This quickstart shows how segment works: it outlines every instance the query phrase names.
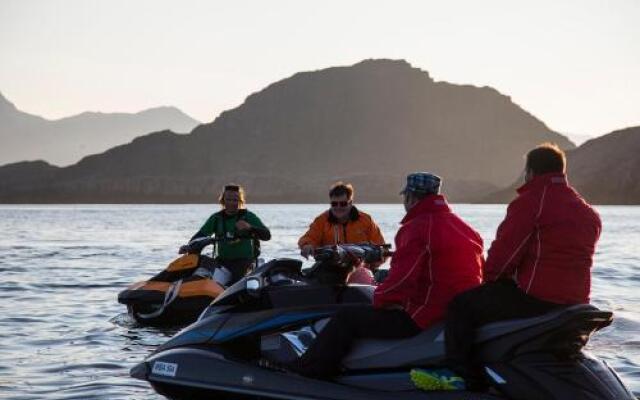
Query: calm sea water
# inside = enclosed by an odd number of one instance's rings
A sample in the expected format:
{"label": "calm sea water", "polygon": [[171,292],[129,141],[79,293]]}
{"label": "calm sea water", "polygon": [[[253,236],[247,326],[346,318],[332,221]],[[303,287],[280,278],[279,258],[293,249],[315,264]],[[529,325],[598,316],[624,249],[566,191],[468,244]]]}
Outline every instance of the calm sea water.
{"label": "calm sea water", "polygon": [[[142,327],[130,321],[116,300],[118,292],[134,281],[148,278],[174,258],[178,247],[195,232],[215,208],[203,205],[6,206],[0,206],[0,399],[161,399],[146,383],[129,377],[128,370],[175,332]],[[617,207],[598,207],[604,223],[604,231],[598,248],[594,270],[593,301],[597,306],[616,312],[615,324],[591,338],[589,348],[617,370],[637,396],[640,391],[640,207]],[[323,209],[324,205],[255,205],[251,207],[272,230],[273,239],[262,246],[265,259],[276,257],[297,257],[296,241],[312,218]],[[505,207],[497,205],[455,205],[454,209],[483,235],[487,247],[505,211]],[[403,213],[401,205],[361,205],[362,209],[372,214],[381,226],[386,239],[391,242]]]}

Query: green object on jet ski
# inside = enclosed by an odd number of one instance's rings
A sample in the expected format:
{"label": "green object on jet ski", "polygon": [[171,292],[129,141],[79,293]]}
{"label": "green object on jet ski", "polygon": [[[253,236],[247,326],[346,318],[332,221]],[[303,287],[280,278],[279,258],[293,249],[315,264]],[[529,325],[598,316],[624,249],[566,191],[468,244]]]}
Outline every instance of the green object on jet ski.
{"label": "green object on jet ski", "polygon": [[428,370],[422,369],[412,369],[410,372],[410,376],[412,381],[417,388],[427,391],[448,390],[465,390],[465,383],[462,377],[457,376],[447,369]]}

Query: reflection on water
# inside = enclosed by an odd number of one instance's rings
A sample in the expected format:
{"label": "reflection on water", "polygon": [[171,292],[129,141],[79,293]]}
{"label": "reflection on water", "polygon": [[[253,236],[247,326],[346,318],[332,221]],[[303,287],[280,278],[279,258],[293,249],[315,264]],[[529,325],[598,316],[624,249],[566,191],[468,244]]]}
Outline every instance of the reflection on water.
{"label": "reflection on water", "polygon": [[[176,332],[140,326],[130,319],[116,300],[117,293],[130,283],[151,276],[176,256],[177,248],[197,230],[214,208],[210,206],[98,205],[94,206],[0,206],[0,274],[0,360],[0,397],[10,399],[161,399],[146,383],[129,378],[129,369]],[[640,258],[636,250],[640,241],[640,207],[600,207],[605,229],[596,256],[593,285],[593,301],[597,306],[615,311],[616,319],[613,325],[594,337],[589,345],[590,350],[602,357],[617,370],[636,393],[640,392]],[[297,257],[296,241],[313,217],[324,208],[320,205],[257,205],[252,208],[272,230],[273,240],[263,245],[263,257]],[[504,213],[504,206],[482,205],[458,205],[454,208],[481,233],[487,247]],[[362,205],[379,223],[387,241],[391,241],[403,213],[400,205]]]}

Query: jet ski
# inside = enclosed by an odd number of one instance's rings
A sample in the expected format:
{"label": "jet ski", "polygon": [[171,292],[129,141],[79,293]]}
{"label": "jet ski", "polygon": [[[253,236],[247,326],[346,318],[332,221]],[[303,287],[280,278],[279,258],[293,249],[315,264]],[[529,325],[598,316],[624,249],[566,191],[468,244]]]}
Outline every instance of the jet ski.
{"label": "jet ski", "polygon": [[212,258],[200,253],[207,246],[225,239],[205,238],[195,239],[180,248],[182,256],[173,261],[162,271],[147,281],[142,281],[133,284],[118,294],[118,302],[126,305],[129,313],[135,320],[142,324],[154,326],[183,326],[194,322],[212,301],[225,290],[225,285],[230,283],[231,275],[226,269],[217,265]]}
{"label": "jet ski", "polygon": [[261,367],[261,359],[285,363],[299,357],[337,309],[357,303],[371,303],[373,286],[339,284],[340,268],[350,266],[344,260],[355,255],[371,257],[384,252],[375,246],[361,247],[350,245],[319,253],[318,260],[308,274],[302,273],[300,260],[276,259],[265,264],[229,288],[210,305],[197,322],[184,329],[130,371],[132,376],[149,382],[157,392],[171,399],[215,398],[324,399],[346,400],[407,399],[636,399],[610,366],[582,350],[591,334],[612,323],[612,313],[589,305],[571,306],[539,317],[499,322],[480,327],[477,337],[477,355],[491,389],[485,393],[458,391],[422,391],[411,381],[411,370],[441,368],[444,364],[444,337],[442,324],[432,327],[411,338],[391,340],[364,339],[357,341],[350,352],[342,361],[342,373],[331,380],[321,380]]}

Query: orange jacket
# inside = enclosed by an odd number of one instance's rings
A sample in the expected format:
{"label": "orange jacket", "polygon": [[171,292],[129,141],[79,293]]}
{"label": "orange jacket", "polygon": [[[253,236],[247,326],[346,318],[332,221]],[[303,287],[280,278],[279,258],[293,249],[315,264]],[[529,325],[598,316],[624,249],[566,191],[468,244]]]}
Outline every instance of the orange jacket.
{"label": "orange jacket", "polygon": [[314,219],[308,230],[299,240],[298,244],[300,248],[308,244],[317,247],[336,244],[350,244],[367,242],[374,244],[384,244],[384,239],[378,226],[369,215],[356,209],[355,205],[351,211],[348,221],[342,224],[337,221],[330,211],[326,211]]}

